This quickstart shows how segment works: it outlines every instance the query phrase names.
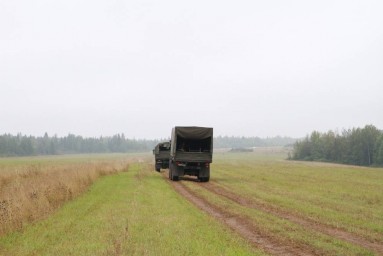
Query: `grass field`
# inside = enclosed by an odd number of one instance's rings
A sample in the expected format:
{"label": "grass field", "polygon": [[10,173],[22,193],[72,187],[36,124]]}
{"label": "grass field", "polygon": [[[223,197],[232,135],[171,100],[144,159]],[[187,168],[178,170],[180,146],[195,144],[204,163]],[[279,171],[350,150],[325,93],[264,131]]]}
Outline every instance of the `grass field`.
{"label": "grass field", "polygon": [[[125,171],[99,178],[87,192],[65,204],[47,218],[25,226],[21,231],[12,232],[0,238],[0,255],[215,255],[383,255],[383,169],[320,163],[286,161],[286,152],[271,150],[258,150],[253,153],[216,153],[212,164],[211,182],[201,183],[192,178],[187,178],[175,183],[166,179],[166,172],[161,174],[153,171],[152,156],[148,154],[109,156],[85,156],[35,159],[39,166],[61,166],[76,165],[84,162],[103,163],[104,168],[118,170],[117,166],[130,166]],[[3,158],[0,162],[0,169],[9,176],[15,170],[30,163],[31,159],[15,161]]]}
{"label": "grass field", "polygon": [[64,203],[75,198],[82,193],[96,180],[101,176],[115,173],[127,169],[129,164],[128,159],[123,155],[111,154],[109,155],[91,155],[36,157],[12,158],[0,158],[0,235],[15,229],[21,229],[28,223],[47,217]]}
{"label": "grass field", "polygon": [[173,190],[169,182],[152,169],[151,158],[145,157],[134,161],[130,166],[128,171],[100,178],[90,189],[87,193],[66,204],[58,211],[47,219],[26,227],[22,232],[14,232],[0,238],[0,255],[262,255],[262,252],[254,249],[244,240],[206,214],[200,211],[185,200]]}
{"label": "grass field", "polygon": [[184,182],[185,186],[198,196],[204,199],[229,214],[240,216],[248,221],[248,224],[256,227],[257,231],[271,238],[276,244],[286,244],[314,254],[337,255],[364,255],[383,254],[383,169],[379,169],[320,163],[286,161],[278,154],[271,152],[258,152],[254,153],[228,153],[216,154],[211,182],[207,184]]}

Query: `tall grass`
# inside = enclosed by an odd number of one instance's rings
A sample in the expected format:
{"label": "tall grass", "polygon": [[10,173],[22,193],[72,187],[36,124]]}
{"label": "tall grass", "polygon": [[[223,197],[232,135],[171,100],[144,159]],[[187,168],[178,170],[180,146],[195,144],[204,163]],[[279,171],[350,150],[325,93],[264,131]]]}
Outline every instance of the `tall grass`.
{"label": "tall grass", "polygon": [[130,164],[129,171],[103,177],[97,180],[86,193],[67,203],[48,218],[25,228],[23,232],[13,232],[0,238],[0,255],[48,255],[149,255],[266,255],[261,251],[253,248],[243,239],[205,213],[201,211],[178,194],[163,176],[153,170],[152,155],[147,155]]}
{"label": "tall grass", "polygon": [[46,217],[58,208],[65,202],[74,198],[85,191],[98,177],[122,171],[128,169],[128,160],[123,158],[111,158],[106,157],[102,158],[86,156],[82,158],[78,156],[74,158],[52,158],[23,158],[1,159],[0,162],[0,236],[10,231],[22,229],[26,224]]}

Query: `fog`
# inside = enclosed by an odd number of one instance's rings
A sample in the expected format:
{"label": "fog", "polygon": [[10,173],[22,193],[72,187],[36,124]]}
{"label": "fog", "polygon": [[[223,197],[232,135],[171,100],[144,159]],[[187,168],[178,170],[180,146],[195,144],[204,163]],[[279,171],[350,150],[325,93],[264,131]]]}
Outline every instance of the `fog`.
{"label": "fog", "polygon": [[42,135],[46,132],[61,136],[71,133],[84,136],[106,136],[123,132],[127,138],[168,138],[172,126],[213,126],[215,135],[272,137],[277,136],[303,137],[312,131],[340,130],[372,124],[383,130],[383,1],[244,1],[187,1],[121,0],[42,1],[12,0],[0,2],[0,133]]}

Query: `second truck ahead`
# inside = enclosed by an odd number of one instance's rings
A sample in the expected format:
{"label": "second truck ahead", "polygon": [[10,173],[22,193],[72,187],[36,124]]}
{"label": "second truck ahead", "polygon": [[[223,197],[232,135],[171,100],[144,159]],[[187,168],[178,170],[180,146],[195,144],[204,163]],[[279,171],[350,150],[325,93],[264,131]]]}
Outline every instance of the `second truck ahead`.
{"label": "second truck ahead", "polygon": [[169,180],[178,181],[180,176],[188,175],[197,176],[200,181],[205,182],[209,181],[210,177],[210,164],[212,163],[213,147],[213,128],[201,127],[178,127],[180,126],[172,128],[170,147],[169,170]]}
{"label": "second truck ahead", "polygon": [[169,168],[170,146],[170,142],[163,142],[157,144],[153,151],[153,153],[155,157],[155,170],[159,172],[160,172],[161,167],[163,169],[167,169]]}

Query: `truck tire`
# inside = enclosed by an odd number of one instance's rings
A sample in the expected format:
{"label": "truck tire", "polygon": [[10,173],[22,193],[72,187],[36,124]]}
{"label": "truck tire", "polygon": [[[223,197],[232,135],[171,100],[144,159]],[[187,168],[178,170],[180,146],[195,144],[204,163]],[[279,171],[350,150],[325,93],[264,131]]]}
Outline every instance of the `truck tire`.
{"label": "truck tire", "polygon": [[158,172],[160,172],[160,168],[156,167],[155,170]]}
{"label": "truck tire", "polygon": [[200,182],[208,182],[210,178],[210,176],[206,177],[203,177],[199,178]]}

